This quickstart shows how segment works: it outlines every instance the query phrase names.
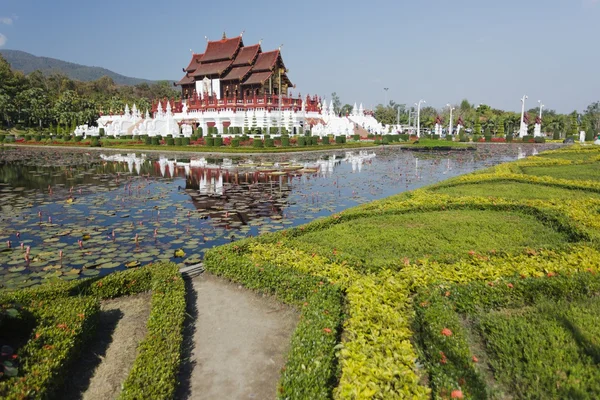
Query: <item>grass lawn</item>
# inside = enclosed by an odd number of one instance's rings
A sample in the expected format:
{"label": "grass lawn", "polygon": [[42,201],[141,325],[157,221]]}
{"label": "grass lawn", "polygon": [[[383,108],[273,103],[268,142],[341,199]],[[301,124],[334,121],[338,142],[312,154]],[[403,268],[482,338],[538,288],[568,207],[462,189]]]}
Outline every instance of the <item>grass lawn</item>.
{"label": "grass lawn", "polygon": [[564,152],[560,152],[540,153],[539,157],[551,159],[561,159],[573,161],[590,161],[599,155],[599,153],[594,151],[580,152],[570,152],[566,151]]}
{"label": "grass lawn", "polygon": [[596,297],[571,303],[564,301],[542,301],[534,306],[516,310],[504,310],[494,311],[481,317],[479,328],[485,340],[495,378],[517,398],[538,399],[600,399],[600,325],[600,298]]}
{"label": "grass lawn", "polygon": [[334,225],[326,230],[306,234],[295,240],[309,244],[328,254],[335,252],[341,255],[348,255],[360,264],[367,264],[369,269],[377,269],[389,265],[402,265],[405,257],[412,261],[425,257],[447,262],[463,258],[472,250],[479,254],[492,251],[511,253],[517,252],[527,247],[536,248],[558,246],[568,240],[565,236],[544,225],[532,216],[508,212],[465,210],[451,210],[434,212],[368,217]]}
{"label": "grass lawn", "polygon": [[581,180],[589,180],[596,181],[600,180],[600,163],[592,163],[594,164],[571,165],[544,167],[524,167],[523,171],[525,174],[537,176],[549,176],[560,179]]}
{"label": "grass lawn", "polygon": [[600,193],[578,190],[573,190],[550,186],[539,185],[517,182],[483,182],[476,184],[467,184],[458,186],[444,187],[435,190],[436,193],[458,196],[472,196],[499,197],[518,200],[525,199],[537,199],[544,200],[563,199],[568,200],[594,198],[600,198]]}

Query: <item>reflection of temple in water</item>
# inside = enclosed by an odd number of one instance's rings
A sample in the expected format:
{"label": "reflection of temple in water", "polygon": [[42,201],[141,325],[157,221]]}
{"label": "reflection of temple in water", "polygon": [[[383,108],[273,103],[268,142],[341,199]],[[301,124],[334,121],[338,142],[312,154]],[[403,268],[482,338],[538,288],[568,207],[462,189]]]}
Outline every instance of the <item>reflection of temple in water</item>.
{"label": "reflection of temple in water", "polygon": [[293,176],[272,176],[258,172],[249,172],[232,171],[220,168],[202,167],[204,168],[190,168],[190,172],[186,177],[186,191],[190,196],[196,209],[208,211],[211,218],[225,218],[221,225],[227,225],[234,221],[246,225],[253,219],[265,217],[282,217],[284,208],[288,203],[288,197],[291,192]]}
{"label": "reflection of temple in water", "polygon": [[140,174],[142,169],[142,165],[146,162],[146,155],[142,154],[138,157],[135,153],[131,153],[126,155],[117,154],[108,156],[100,153],[100,158],[106,161],[110,161],[122,163],[127,163],[129,172],[133,173],[135,168],[135,173]]}

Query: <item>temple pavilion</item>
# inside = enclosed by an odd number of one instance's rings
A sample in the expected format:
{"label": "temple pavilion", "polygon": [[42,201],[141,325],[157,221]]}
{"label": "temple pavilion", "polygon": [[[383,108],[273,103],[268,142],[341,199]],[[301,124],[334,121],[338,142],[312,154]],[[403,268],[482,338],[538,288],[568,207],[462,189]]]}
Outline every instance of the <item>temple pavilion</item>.
{"label": "temple pavilion", "polygon": [[288,89],[293,86],[289,78],[282,58],[280,49],[264,52],[260,43],[248,46],[244,45],[242,36],[227,38],[224,32],[221,40],[208,42],[205,52],[201,54],[193,54],[189,64],[184,70],[185,74],[177,84],[181,86],[183,99],[188,99],[198,96],[202,99],[214,97],[219,100],[224,99],[237,99],[281,95],[288,96]]}
{"label": "temple pavilion", "polygon": [[245,47],[242,36],[227,38],[225,33],[219,41],[208,41],[204,54],[193,53],[188,66],[182,69],[185,75],[174,85],[181,87],[181,97],[177,99],[158,99],[152,104],[152,108],[144,113],[134,105],[131,109],[127,105],[123,114],[117,115],[103,115],[97,120],[98,128],[79,127],[76,134],[97,135],[100,127],[108,135],[189,136],[200,127],[205,134],[210,129],[226,136],[248,131],[267,133],[276,128],[277,133],[284,129],[293,135],[310,129],[313,135],[341,134],[350,135],[358,125],[372,132],[383,132],[383,126],[376,121],[371,114],[355,104],[351,114],[344,116],[338,115],[331,100],[329,105],[320,96],[294,96],[290,91],[294,86],[288,76],[288,71],[282,59],[281,49],[263,52],[261,42]]}

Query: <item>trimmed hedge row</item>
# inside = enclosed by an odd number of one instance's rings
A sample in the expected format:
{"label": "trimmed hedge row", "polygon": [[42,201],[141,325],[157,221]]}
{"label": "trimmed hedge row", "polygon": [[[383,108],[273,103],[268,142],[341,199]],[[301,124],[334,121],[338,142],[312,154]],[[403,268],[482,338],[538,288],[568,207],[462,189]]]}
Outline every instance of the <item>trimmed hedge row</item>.
{"label": "trimmed hedge row", "polygon": [[[7,399],[41,399],[51,397],[61,385],[68,375],[68,368],[80,352],[81,347],[92,334],[97,322],[97,315],[100,309],[97,299],[89,297],[55,299],[51,302],[31,300],[26,303],[26,309],[32,313],[36,321],[36,325],[30,339],[24,347],[18,351],[20,366],[20,376],[0,381],[0,397]],[[2,297],[0,304],[16,300],[15,296]]]}
{"label": "trimmed hedge row", "polygon": [[[106,299],[152,291],[152,301],[147,336],[138,348],[138,355],[121,393],[121,399],[160,398],[172,398],[175,392],[180,362],[180,351],[185,313],[185,288],[177,266],[172,263],[157,263],[142,268],[113,273],[100,279],[92,279],[58,282],[12,292],[0,293],[0,304],[11,302],[26,304],[62,304],[65,312],[77,309],[76,305],[82,302],[90,311],[84,311],[85,318],[77,317],[82,323],[81,331],[90,332],[93,325],[88,329],[87,324],[93,324],[94,309],[97,313],[98,299]],[[40,362],[39,376],[52,376],[51,380],[42,384],[35,381],[35,386],[29,386],[27,390],[33,393],[51,393],[69,372],[64,366],[72,361],[79,353],[61,347],[64,355],[53,357],[61,362],[61,368],[50,371],[51,366]],[[74,345],[80,346],[83,341],[83,336],[81,340],[70,338]],[[45,394],[31,397],[34,398],[46,398]],[[51,315],[61,315],[57,311],[53,310]],[[27,375],[24,382],[29,382]],[[35,341],[30,340],[27,346]]]}
{"label": "trimmed hedge row", "polygon": [[[468,334],[460,318],[479,319],[482,314],[499,309],[516,309],[534,305],[541,301],[548,299],[553,301],[566,300],[571,301],[595,296],[600,290],[600,276],[586,272],[557,276],[549,272],[548,277],[522,279],[518,278],[506,279],[493,282],[475,282],[464,285],[435,286],[425,287],[420,290],[414,300],[415,319],[414,323],[415,339],[419,346],[429,374],[434,398],[441,398],[458,389],[465,396],[475,398],[486,398],[491,389],[485,380],[485,373],[478,363],[482,354],[473,354],[469,345]],[[554,391],[552,387],[540,387],[545,391]],[[555,371],[550,371],[547,375],[555,376]],[[561,387],[557,386],[556,391],[560,393]]]}

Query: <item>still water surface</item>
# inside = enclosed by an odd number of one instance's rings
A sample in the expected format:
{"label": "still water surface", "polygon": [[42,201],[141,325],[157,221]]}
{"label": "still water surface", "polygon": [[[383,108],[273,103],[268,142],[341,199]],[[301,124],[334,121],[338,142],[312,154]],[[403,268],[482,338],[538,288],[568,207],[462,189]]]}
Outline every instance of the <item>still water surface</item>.
{"label": "still water surface", "polygon": [[[0,287],[11,288],[35,285],[50,279],[73,279],[102,275],[131,266],[163,260],[170,260],[182,265],[199,263],[205,250],[213,246],[302,224],[360,204],[424,186],[458,175],[537,153],[554,145],[529,145],[521,147],[516,145],[480,145],[477,151],[414,153],[394,147],[362,151],[250,156],[243,155],[226,158],[211,158],[193,154],[124,154],[102,151],[18,148],[3,149],[0,155]],[[175,251],[181,249],[186,255],[175,257]]]}

